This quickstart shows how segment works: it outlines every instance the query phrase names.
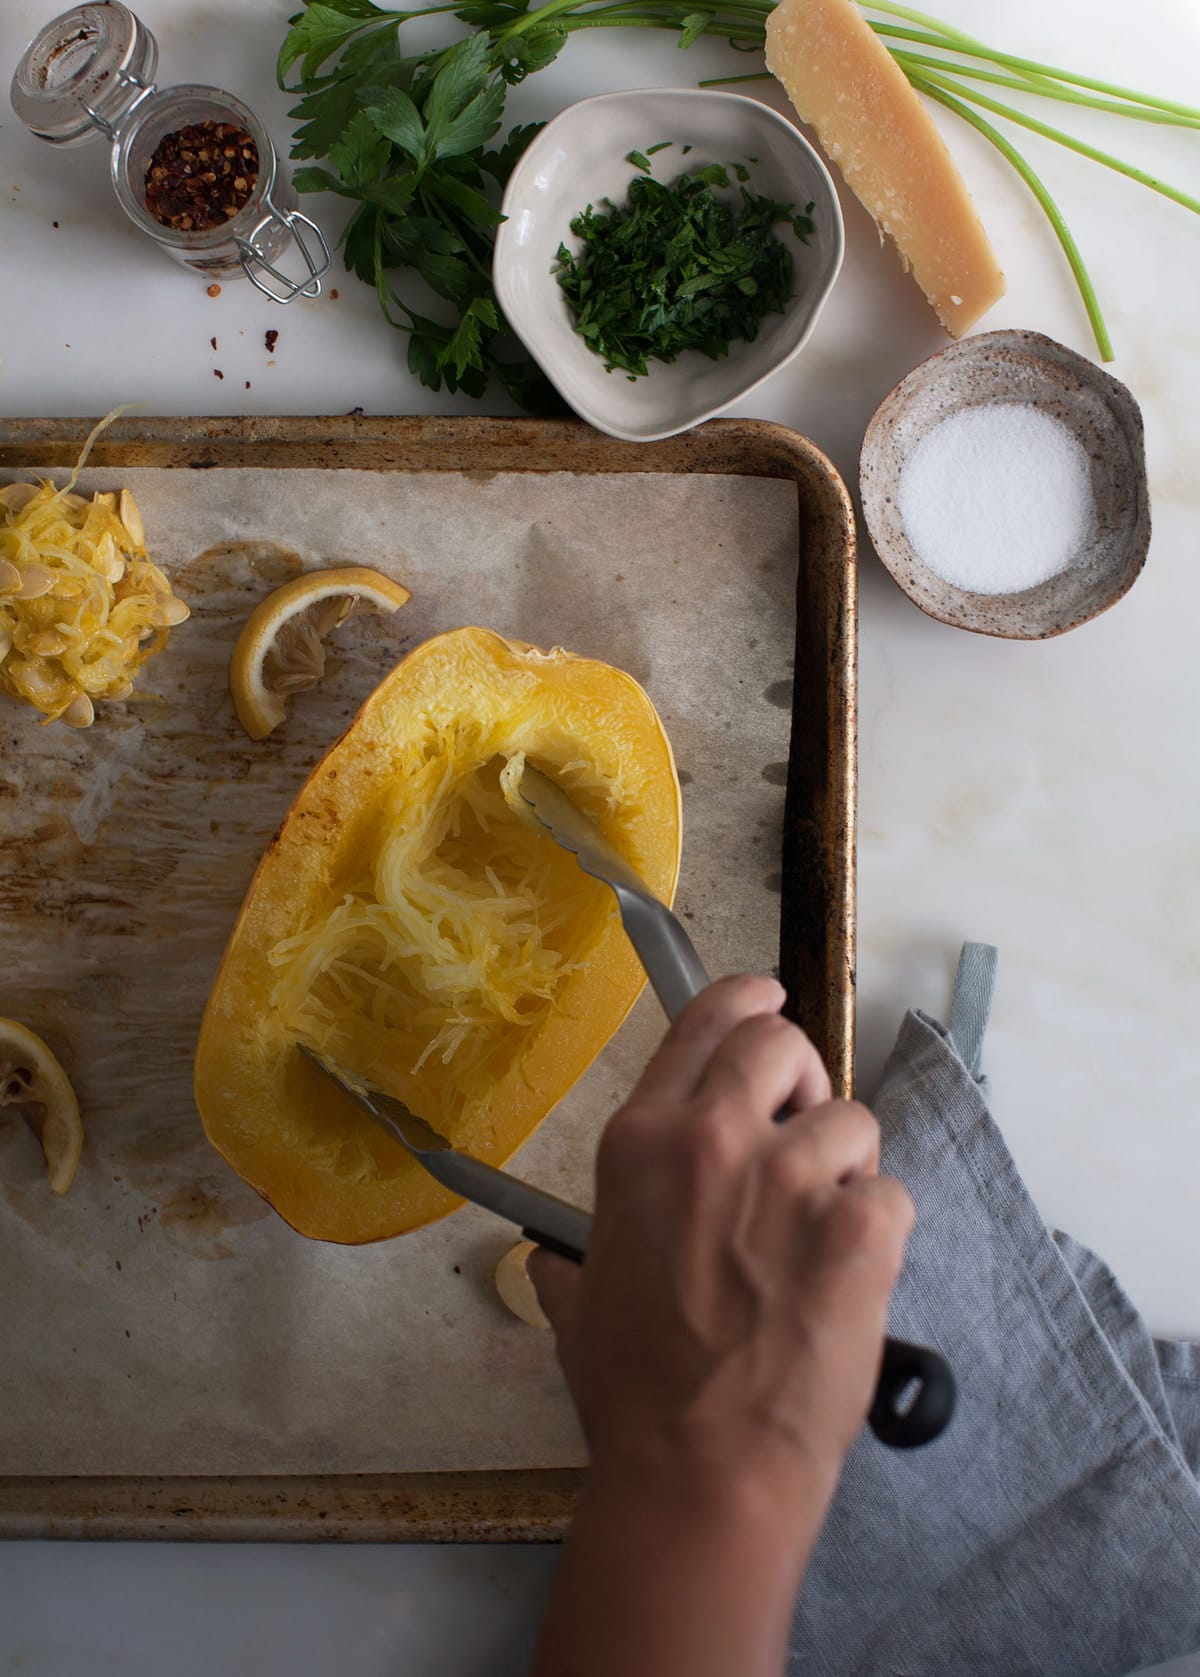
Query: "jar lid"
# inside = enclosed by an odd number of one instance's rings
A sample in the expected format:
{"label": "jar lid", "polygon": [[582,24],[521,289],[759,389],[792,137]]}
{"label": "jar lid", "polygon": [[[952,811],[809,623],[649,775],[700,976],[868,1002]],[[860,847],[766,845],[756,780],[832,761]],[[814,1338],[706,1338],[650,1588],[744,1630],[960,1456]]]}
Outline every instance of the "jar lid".
{"label": "jar lid", "polygon": [[74,6],[45,26],[28,46],[17,67],[11,86],[11,102],[18,117],[34,134],[53,143],[68,145],[86,142],[98,132],[110,137],[121,120],[152,86],[158,55],[155,38],[119,0],[99,0]]}

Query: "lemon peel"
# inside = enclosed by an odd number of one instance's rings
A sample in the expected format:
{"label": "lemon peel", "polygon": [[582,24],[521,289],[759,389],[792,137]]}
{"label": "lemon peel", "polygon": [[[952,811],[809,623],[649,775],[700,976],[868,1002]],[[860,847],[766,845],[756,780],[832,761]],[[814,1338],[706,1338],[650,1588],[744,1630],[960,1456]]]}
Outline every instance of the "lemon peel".
{"label": "lemon peel", "polygon": [[289,695],[315,687],[325,669],[325,637],[359,609],[391,614],[411,598],[409,589],[371,567],[349,566],[310,571],[277,588],[255,609],[241,631],[230,663],[230,689],[239,722],[251,739],[263,740],[285,719]]}
{"label": "lemon peel", "polygon": [[50,1185],[55,1195],[65,1195],[74,1177],[82,1149],[83,1129],[76,1096],[66,1072],[46,1043],[29,1028],[12,1019],[0,1018],[0,1107],[19,1106],[41,1140]]}

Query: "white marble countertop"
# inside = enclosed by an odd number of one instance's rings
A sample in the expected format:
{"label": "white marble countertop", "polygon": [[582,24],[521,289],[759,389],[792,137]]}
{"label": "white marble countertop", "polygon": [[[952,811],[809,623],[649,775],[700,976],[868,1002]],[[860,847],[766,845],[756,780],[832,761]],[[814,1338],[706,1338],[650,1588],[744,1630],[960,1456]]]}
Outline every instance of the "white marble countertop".
{"label": "white marble countertop", "polygon": [[[1089,261],[1118,351],[1112,369],[1142,404],[1155,528],[1147,570],[1115,611],[1057,641],[1035,645],[984,640],[927,620],[896,589],[865,543],[860,567],[859,1086],[869,1092],[905,1004],[944,1011],[960,941],[976,937],[1001,946],[1001,969],[987,1056],[996,1113],[1042,1212],[1106,1256],[1156,1331],[1200,1335],[1200,1295],[1195,1287],[1200,1128],[1191,1083],[1200,983],[1200,761],[1193,739],[1200,433],[1200,332],[1195,307],[1200,220],[1098,166],[1026,136]],[[217,297],[154,251],[123,217],[108,186],[104,146],[63,152],[29,138],[4,102],[0,112],[1,411],[10,416],[97,414],[131,400],[147,415],[478,412],[478,404],[429,394],[405,370],[403,340],[384,329],[372,294],[349,274],[333,275],[338,296],[281,308],[234,281]],[[553,1554],[540,1550],[249,1549],[9,1545],[0,1572],[0,1670],[28,1673],[205,1672],[488,1673],[518,1672]],[[815,439],[855,487],[858,444],[872,409],[900,375],[947,340],[856,202],[846,198],[847,264],[809,349],[734,412],[780,421]],[[1200,15],[1192,0],[1141,0],[1135,29],[1118,0],[1060,0],[1031,14],[1018,0],[942,0],[941,13],[999,46],[1194,102]],[[273,62],[292,0],[144,0],[136,8],[160,41],[160,82],[212,81],[244,96],[287,151],[287,98],[273,86]],[[1008,275],[1009,294],[979,326],[1034,328],[1090,354],[1088,326],[1057,249],[1032,200],[983,143],[947,118],[947,129]],[[572,40],[557,63],[509,96],[510,120],[532,120],[592,92],[730,73],[718,47],[681,55],[666,35]],[[1184,187],[1196,185],[1200,135],[1071,112],[1066,126]],[[0,73],[6,78],[26,41],[54,11],[52,0],[6,0],[0,12]],[[315,199],[314,215],[336,230],[337,202]]]}

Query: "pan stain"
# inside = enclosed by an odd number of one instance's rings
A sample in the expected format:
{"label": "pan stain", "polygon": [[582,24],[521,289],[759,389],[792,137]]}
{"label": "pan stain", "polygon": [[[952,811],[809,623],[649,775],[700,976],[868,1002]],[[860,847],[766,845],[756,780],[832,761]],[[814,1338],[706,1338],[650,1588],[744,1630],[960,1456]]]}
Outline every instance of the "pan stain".
{"label": "pan stain", "polygon": [[677,774],[678,780],[681,786],[687,785],[692,783],[694,778],[690,772],[684,769],[678,769]]}
{"label": "pan stain", "polygon": [[499,474],[496,470],[476,469],[462,471],[460,475],[468,481],[481,484],[490,484]]}
{"label": "pan stain", "polygon": [[782,873],[777,871],[764,876],[763,884],[770,893],[781,895],[783,886]]}
{"label": "pan stain", "polygon": [[191,1183],[179,1192],[162,1200],[161,1225],[171,1243],[197,1256],[215,1260],[235,1257],[234,1249],[221,1238],[233,1229],[257,1222],[271,1215],[270,1208],[256,1196],[235,1191],[231,1197],[224,1181],[215,1177],[205,1177]]}
{"label": "pan stain", "polygon": [[175,578],[176,590],[188,601],[227,591],[233,587],[266,583],[274,588],[304,571],[303,561],[297,552],[268,539],[260,538],[220,543],[206,549],[186,563]]}
{"label": "pan stain", "polygon": [[3,1196],[11,1211],[24,1223],[36,1232],[46,1234],[50,1228],[49,1213],[56,1208],[55,1199],[48,1186],[43,1170],[39,1169],[35,1180],[3,1183]]}
{"label": "pan stain", "polygon": [[772,785],[786,786],[788,777],[788,765],[786,761],[779,761],[766,764],[761,771],[763,780]]}
{"label": "pan stain", "polygon": [[148,1130],[122,1146],[119,1161],[137,1187],[145,1189],[138,1166],[172,1164],[183,1157],[201,1152],[203,1145],[192,1124],[177,1124]]}
{"label": "pan stain", "polygon": [[779,708],[787,710],[791,708],[793,700],[793,681],[791,677],[771,683],[763,692],[764,699],[769,703]]}

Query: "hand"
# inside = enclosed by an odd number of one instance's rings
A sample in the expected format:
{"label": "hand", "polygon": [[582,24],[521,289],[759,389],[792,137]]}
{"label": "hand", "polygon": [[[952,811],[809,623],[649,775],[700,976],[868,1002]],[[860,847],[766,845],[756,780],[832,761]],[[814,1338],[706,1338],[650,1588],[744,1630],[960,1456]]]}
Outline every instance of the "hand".
{"label": "hand", "polygon": [[[716,1484],[758,1488],[797,1525],[798,1507],[822,1519],[847,1449],[865,1420],[878,1374],[888,1304],[914,1214],[902,1185],[879,1175],[879,1130],[873,1115],[856,1103],[832,1100],[826,1068],[803,1031],[779,1017],[784,991],[772,980],[742,977],[710,985],[678,1018],[629,1100],[613,1117],[600,1144],[593,1239],[582,1271],[545,1252],[534,1253],[529,1269],[557,1336],[560,1358],[588,1440],[595,1474],[633,1480],[668,1470]],[[772,1120],[781,1107],[793,1113],[783,1124]]]}

